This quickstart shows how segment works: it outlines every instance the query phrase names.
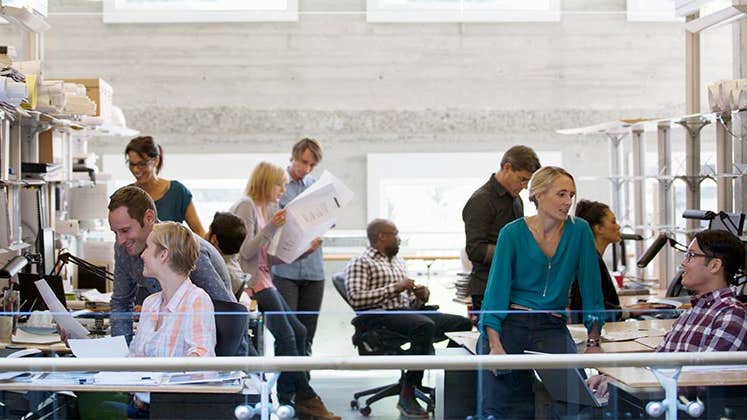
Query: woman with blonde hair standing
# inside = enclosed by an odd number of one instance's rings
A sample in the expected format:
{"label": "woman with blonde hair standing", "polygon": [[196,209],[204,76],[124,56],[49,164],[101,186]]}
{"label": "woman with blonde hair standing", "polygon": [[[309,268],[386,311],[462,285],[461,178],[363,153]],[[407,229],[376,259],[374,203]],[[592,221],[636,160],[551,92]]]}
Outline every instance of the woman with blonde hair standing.
{"label": "woman with blonde hair standing", "polygon": [[[604,312],[595,244],[588,222],[568,215],[575,201],[576,189],[574,177],[562,168],[547,166],[534,173],[529,184],[529,199],[537,207],[537,214],[519,219],[505,226],[499,236],[491,267],[479,324],[480,335],[478,350],[480,354],[522,354],[526,350],[548,353],[576,353],[576,347],[566,326],[566,313],[569,290],[574,279],[578,279],[586,315],[584,321],[588,329],[587,352],[599,352],[599,332],[604,321]],[[481,391],[478,396],[478,413],[485,418],[534,418],[534,413],[530,370],[480,372],[478,380]]]}
{"label": "woman with blonde hair standing", "polygon": [[[266,251],[277,229],[285,223],[285,210],[278,210],[278,202],[284,191],[287,180],[286,170],[281,167],[267,162],[261,162],[253,171],[245,190],[245,196],[232,206],[230,211],[244,220],[247,234],[239,252],[241,268],[252,276],[246,291],[252,299],[256,300],[259,308],[265,315],[265,323],[276,341],[276,356],[301,356],[305,354],[306,329],[296,317],[273,284],[270,271],[272,257]],[[297,415],[302,418],[307,417],[322,419],[341,419],[328,410],[310,385],[305,372],[282,372],[277,384],[278,397],[280,404],[293,404]],[[310,250],[318,249],[320,242],[315,241],[311,246]]]}

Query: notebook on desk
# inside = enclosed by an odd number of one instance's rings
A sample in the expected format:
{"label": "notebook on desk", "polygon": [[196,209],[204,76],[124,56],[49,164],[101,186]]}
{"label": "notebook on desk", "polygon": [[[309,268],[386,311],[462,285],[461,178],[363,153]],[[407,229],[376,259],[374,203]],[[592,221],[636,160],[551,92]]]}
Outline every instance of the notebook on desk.
{"label": "notebook on desk", "polygon": [[[540,379],[554,400],[586,406],[597,407],[602,407],[607,405],[607,397],[597,397],[587,384],[584,376],[579,369],[574,368],[570,369],[534,369]],[[529,351],[525,351],[526,354],[548,354],[537,352]]]}

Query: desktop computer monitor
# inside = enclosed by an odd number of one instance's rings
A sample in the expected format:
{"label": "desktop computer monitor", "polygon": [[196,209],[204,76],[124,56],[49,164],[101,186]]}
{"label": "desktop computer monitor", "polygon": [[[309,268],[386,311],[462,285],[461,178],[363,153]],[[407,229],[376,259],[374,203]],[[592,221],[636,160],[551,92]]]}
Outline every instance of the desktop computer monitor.
{"label": "desktop computer monitor", "polygon": [[[39,274],[29,273],[19,273],[18,276],[20,296],[21,305],[20,306],[20,312],[31,312],[37,310],[42,311],[48,309],[35,284],[40,278]],[[65,307],[67,307],[65,299],[64,289],[61,276],[48,275],[44,277],[55,295]]]}

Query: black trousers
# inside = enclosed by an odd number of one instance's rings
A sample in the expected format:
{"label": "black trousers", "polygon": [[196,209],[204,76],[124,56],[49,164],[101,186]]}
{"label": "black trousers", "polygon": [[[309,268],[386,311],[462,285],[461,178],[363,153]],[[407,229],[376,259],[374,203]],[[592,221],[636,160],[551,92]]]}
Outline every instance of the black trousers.
{"label": "black trousers", "polygon": [[[371,321],[383,326],[392,331],[410,337],[410,343],[411,347],[410,354],[415,355],[433,355],[434,351],[433,343],[446,340],[445,332],[468,331],[472,329],[472,323],[468,318],[456,315],[441,313],[437,311],[418,311],[398,310],[394,311],[378,312],[374,314],[360,316],[371,317]],[[423,371],[407,371],[405,378],[405,383],[410,386],[420,385],[423,377]]]}

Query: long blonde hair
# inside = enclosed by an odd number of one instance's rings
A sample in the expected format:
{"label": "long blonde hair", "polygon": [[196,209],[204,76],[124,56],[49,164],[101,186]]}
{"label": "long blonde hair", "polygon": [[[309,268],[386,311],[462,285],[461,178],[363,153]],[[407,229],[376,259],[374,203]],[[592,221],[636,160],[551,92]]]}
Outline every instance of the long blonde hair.
{"label": "long blonde hair", "polygon": [[269,201],[274,186],[281,184],[285,184],[287,180],[286,170],[277,165],[264,161],[258,164],[254,169],[247,183],[244,194],[252,198],[255,202],[264,202]]}

